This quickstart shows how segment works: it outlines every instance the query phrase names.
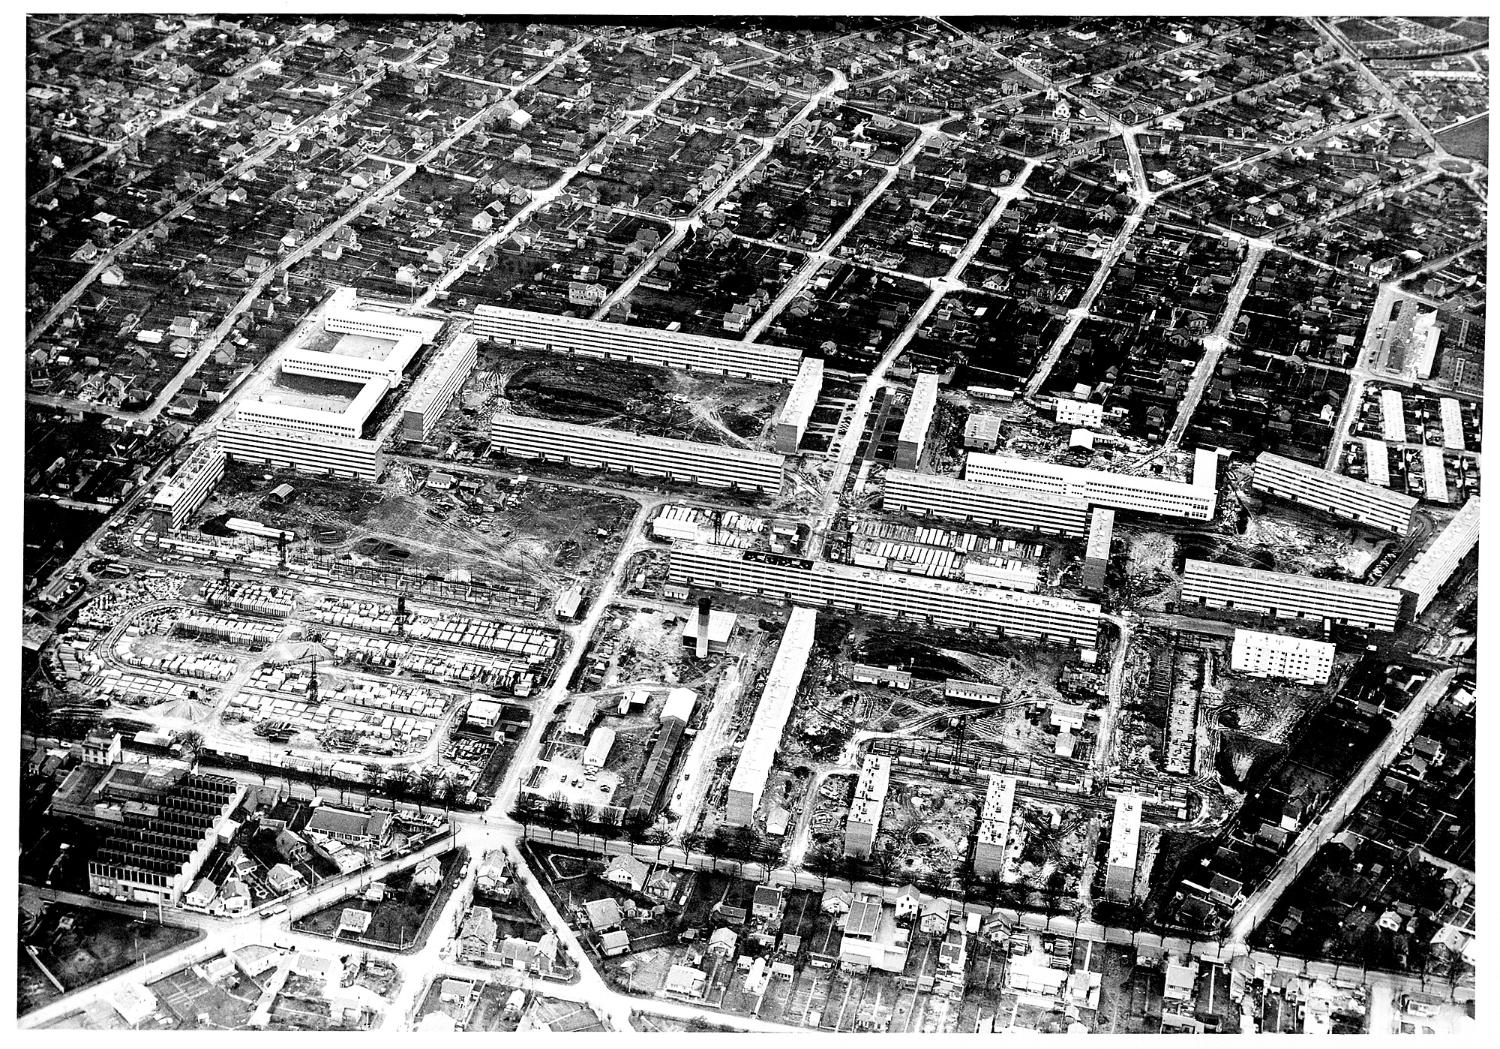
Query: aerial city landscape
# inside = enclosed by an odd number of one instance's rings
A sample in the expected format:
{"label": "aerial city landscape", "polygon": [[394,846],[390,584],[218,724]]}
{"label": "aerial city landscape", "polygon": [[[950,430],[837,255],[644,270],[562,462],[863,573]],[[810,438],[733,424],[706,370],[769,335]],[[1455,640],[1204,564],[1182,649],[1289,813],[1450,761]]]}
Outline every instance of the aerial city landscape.
{"label": "aerial city landscape", "polygon": [[1488,20],[1457,17],[644,18],[633,21],[102,14],[29,16],[26,25],[25,528],[19,791],[18,1025],[29,1029],[1470,1034],[1476,1018],[1476,637],[1488,188]]}

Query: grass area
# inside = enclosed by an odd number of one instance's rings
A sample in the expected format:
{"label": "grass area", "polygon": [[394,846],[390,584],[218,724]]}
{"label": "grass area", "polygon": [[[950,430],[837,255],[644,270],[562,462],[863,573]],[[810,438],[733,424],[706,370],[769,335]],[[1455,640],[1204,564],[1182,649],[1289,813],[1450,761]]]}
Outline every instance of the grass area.
{"label": "grass area", "polygon": [[70,992],[119,971],[168,952],[202,937],[199,931],[163,925],[104,911],[52,904],[35,930],[18,943],[18,1013],[24,1014],[61,996],[61,991],[43,974],[42,965]]}
{"label": "grass area", "polygon": [[1485,114],[1436,135],[1438,143],[1455,155],[1483,162],[1488,160],[1488,131],[1489,115]]}

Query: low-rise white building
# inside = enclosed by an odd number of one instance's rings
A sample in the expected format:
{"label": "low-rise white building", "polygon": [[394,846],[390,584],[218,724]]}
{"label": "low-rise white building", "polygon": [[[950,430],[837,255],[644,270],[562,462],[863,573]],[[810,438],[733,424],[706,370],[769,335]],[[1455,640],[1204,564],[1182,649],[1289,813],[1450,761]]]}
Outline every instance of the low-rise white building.
{"label": "low-rise white building", "polygon": [[1283,679],[1305,684],[1325,684],[1331,676],[1336,646],[1332,643],[1252,630],[1236,629],[1231,649],[1231,669],[1254,677]]}

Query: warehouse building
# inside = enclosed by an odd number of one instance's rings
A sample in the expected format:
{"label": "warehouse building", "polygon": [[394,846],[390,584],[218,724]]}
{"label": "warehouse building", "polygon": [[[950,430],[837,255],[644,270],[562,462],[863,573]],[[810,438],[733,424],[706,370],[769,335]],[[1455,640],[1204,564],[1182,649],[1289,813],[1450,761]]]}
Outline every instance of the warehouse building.
{"label": "warehouse building", "polygon": [[914,387],[898,436],[895,458],[895,467],[902,469],[915,469],[920,461],[927,437],[931,427],[937,402],[939,377],[936,373],[923,373],[916,376]]}
{"label": "warehouse building", "polygon": [[1104,590],[1113,537],[1115,511],[1099,506],[1091,515],[1080,585],[1084,590]]}
{"label": "warehouse building", "polygon": [[476,364],[478,337],[465,331],[442,348],[417,379],[404,403],[401,427],[402,436],[412,441],[425,441],[434,426],[447,410],[454,396],[464,385]]}
{"label": "warehouse building", "polygon": [[700,544],[673,546],[668,567],[668,582],[762,596],[788,603],[895,619],[932,627],[966,630],[1087,647],[1096,645],[1100,611],[1097,603],[998,589],[949,580]]}
{"label": "warehouse building", "polygon": [[1017,782],[1016,777],[990,774],[984,802],[977,827],[973,869],[976,876],[998,874],[1004,867]]}
{"label": "warehouse building", "polygon": [[777,417],[774,431],[776,452],[788,455],[796,454],[822,387],[825,366],[822,358],[804,358],[786,399]]}
{"label": "warehouse building", "polygon": [[1452,502],[1451,490],[1448,483],[1444,452],[1442,448],[1426,444],[1422,449],[1423,467],[1423,489],[1424,497],[1427,501],[1448,505]]}
{"label": "warehouse building", "polygon": [[1210,608],[1245,610],[1278,617],[1324,619],[1333,624],[1368,630],[1394,631],[1401,614],[1402,598],[1397,590],[1314,577],[1261,570],[1189,559],[1186,563],[1181,590],[1182,603],[1198,603]]}
{"label": "warehouse building", "polygon": [[799,607],[792,610],[745,740],[728,789],[725,822],[731,826],[753,826],[755,814],[759,809],[778,746],[796,697],[812,646],[817,616],[812,609]]}
{"label": "warehouse building", "polygon": [[197,508],[202,505],[222,477],[225,467],[226,455],[215,439],[211,437],[196,446],[171,478],[153,498],[150,507],[153,524],[161,531],[174,531],[180,528]]}
{"label": "warehouse building", "polygon": [[655,812],[677,749],[695,710],[697,694],[688,688],[674,688],[669,693],[660,715],[658,734],[639,777],[629,807],[631,811],[650,816]]}
{"label": "warehouse building", "polygon": [[973,452],[966,456],[965,478],[972,481],[1081,500],[1089,505],[1146,514],[1209,520],[1215,515],[1217,492],[1218,454],[1201,448],[1195,453],[1192,483],[1186,483],[1154,477],[1138,477],[1104,471]]}
{"label": "warehouse building", "polygon": [[1117,796],[1108,852],[1105,885],[1105,894],[1108,899],[1118,902],[1129,902],[1133,897],[1141,827],[1142,799],[1139,795],[1123,794]]}
{"label": "warehouse building", "polygon": [[581,762],[587,774],[594,775],[605,767],[616,739],[616,730],[608,726],[600,725],[593,730],[582,756]]}
{"label": "warehouse building", "polygon": [[914,516],[934,516],[954,520],[1067,536],[1083,536],[1088,528],[1088,504],[1077,496],[1046,494],[907,470],[890,469],[885,473],[882,502],[886,512]]}
{"label": "warehouse building", "polygon": [[1231,669],[1255,677],[1288,680],[1307,685],[1326,684],[1331,676],[1336,648],[1332,643],[1258,631],[1237,629],[1234,634],[1231,650]]}
{"label": "warehouse building", "polygon": [[1390,486],[1389,457],[1388,447],[1384,442],[1374,438],[1365,437],[1360,439],[1364,448],[1366,480],[1375,486],[1384,488]]}
{"label": "warehouse building", "polygon": [[1411,595],[1413,614],[1420,615],[1429,605],[1460,564],[1474,549],[1479,538],[1480,518],[1480,501],[1478,495],[1470,498],[1424,551],[1413,561],[1397,584],[1398,589]]}
{"label": "warehouse building", "polygon": [[870,754],[864,758],[847,820],[844,844],[844,855],[862,859],[870,856],[879,827],[889,787],[891,761],[889,757]]}
{"label": "warehouse building", "polygon": [[1405,536],[1409,528],[1411,515],[1418,502],[1415,498],[1366,482],[1268,452],[1262,452],[1256,460],[1251,488],[1256,491],[1282,498],[1299,505],[1372,528]]}
{"label": "warehouse building", "polygon": [[534,417],[497,413],[492,417],[491,434],[492,450],[512,457],[548,461],[650,477],[663,477],[696,485],[776,494],[781,489],[784,458],[778,454],[639,434]]}
{"label": "warehouse building", "polygon": [[799,373],[802,356],[801,350],[579,318],[550,315],[490,305],[475,307],[474,333],[503,343],[535,347],[566,354],[630,361],[687,371],[771,383],[792,383]]}

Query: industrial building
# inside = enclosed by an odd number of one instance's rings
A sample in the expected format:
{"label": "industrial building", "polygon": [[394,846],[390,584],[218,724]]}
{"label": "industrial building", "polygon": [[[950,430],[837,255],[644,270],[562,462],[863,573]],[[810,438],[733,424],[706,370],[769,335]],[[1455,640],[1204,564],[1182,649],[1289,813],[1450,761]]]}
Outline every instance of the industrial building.
{"label": "industrial building", "polygon": [[1129,902],[1133,897],[1140,836],[1142,809],[1142,797],[1134,794],[1120,794],[1116,800],[1107,857],[1105,884],[1105,898],[1118,902]]}
{"label": "industrial building", "polygon": [[1095,591],[1103,590],[1106,583],[1106,576],[1111,549],[1115,514],[1113,510],[1099,506],[1091,515],[1080,584],[1083,589]]}
{"label": "industrial building", "polygon": [[201,506],[222,477],[227,456],[214,438],[210,437],[196,446],[170,479],[151,500],[150,509],[154,526],[163,531],[174,531],[180,528],[197,508]]}
{"label": "industrial building", "polygon": [[630,361],[699,373],[773,383],[792,383],[798,375],[802,358],[801,350],[579,318],[550,315],[490,305],[478,305],[472,330],[478,335],[514,345],[530,346],[567,354]]}
{"label": "industrial building", "polygon": [[793,608],[744,743],[728,789],[725,822],[731,826],[753,826],[779,743],[798,691],[812,646],[817,616],[810,608]]}
{"label": "industrial building", "polygon": [[436,423],[447,410],[455,394],[466,382],[476,363],[478,338],[473,333],[463,332],[440,349],[418,378],[404,402],[401,426],[402,436],[410,440],[425,441]]}
{"label": "industrial building", "polygon": [[600,725],[594,729],[582,756],[581,762],[586,772],[592,775],[603,769],[613,748],[616,737],[616,730],[608,726]]}
{"label": "industrial building", "polygon": [[870,754],[864,758],[849,811],[844,840],[844,855],[861,859],[869,857],[879,828],[889,786],[891,761],[889,757]]}
{"label": "industrial building", "polygon": [[967,630],[1088,647],[1096,644],[1101,607],[1096,603],[998,589],[943,579],[883,571],[840,564],[697,544],[673,546],[668,567],[668,582],[762,596],[789,603],[902,620],[926,626]]}
{"label": "industrial building", "polygon": [[191,773],[161,790],[127,804],[121,824],[107,836],[88,863],[90,892],[120,900],[174,906],[196,879],[197,872],[218,842],[218,824],[235,810],[246,789],[230,777]]}
{"label": "industrial building", "polygon": [[1401,614],[1402,598],[1398,590],[1326,579],[1188,559],[1185,566],[1181,590],[1182,603],[1199,603],[1207,607],[1244,610],[1286,618],[1322,618],[1334,624],[1369,630],[1394,631]]}
{"label": "industrial building", "polygon": [[1331,676],[1336,648],[1333,643],[1238,628],[1234,633],[1231,649],[1231,669],[1254,677],[1283,679],[1310,685],[1327,683]]}
{"label": "industrial building", "polygon": [[822,358],[803,358],[794,382],[776,419],[774,430],[775,448],[777,452],[788,455],[796,454],[822,387],[825,366]]}
{"label": "industrial building", "polygon": [[1479,538],[1480,518],[1480,501],[1478,495],[1470,498],[1422,553],[1412,562],[1396,585],[1398,589],[1412,595],[1412,613],[1419,616],[1428,606],[1459,565],[1474,549]]}
{"label": "industrial building", "polygon": [[931,428],[937,402],[939,377],[936,373],[923,373],[916,376],[913,391],[898,436],[895,457],[895,467],[902,469],[915,469],[920,461],[927,435]]}
{"label": "industrial building", "polygon": [[534,417],[496,413],[491,422],[492,451],[518,458],[565,462],[572,465],[653,477],[662,477],[706,487],[739,489],[775,495],[781,489],[784,458],[779,454],[658,437]]}
{"label": "industrial building", "polygon": [[1264,451],[1256,459],[1252,484],[1254,490],[1288,500],[1301,506],[1369,527],[1403,536],[1407,534],[1412,513],[1419,500],[1386,488]]}
{"label": "industrial building", "polygon": [[1046,494],[907,470],[892,469],[885,472],[882,501],[885,512],[917,516],[934,516],[954,520],[1067,536],[1083,536],[1087,528],[1088,505],[1082,498],[1060,494]]}
{"label": "industrial building", "polygon": [[1092,506],[1147,514],[1209,520],[1215,515],[1217,496],[1218,454],[1201,448],[1195,453],[1192,483],[1186,483],[1154,477],[1138,477],[1099,470],[972,452],[966,456],[965,476],[966,480],[1081,500]]}
{"label": "industrial building", "polygon": [[973,868],[976,876],[998,874],[1003,868],[1008,844],[1017,781],[1016,777],[991,774],[988,778],[988,785],[976,832]]}
{"label": "industrial building", "polygon": [[629,807],[631,811],[651,815],[656,809],[677,749],[695,710],[697,694],[688,688],[674,688],[669,693],[660,715],[658,734],[638,779]]}

